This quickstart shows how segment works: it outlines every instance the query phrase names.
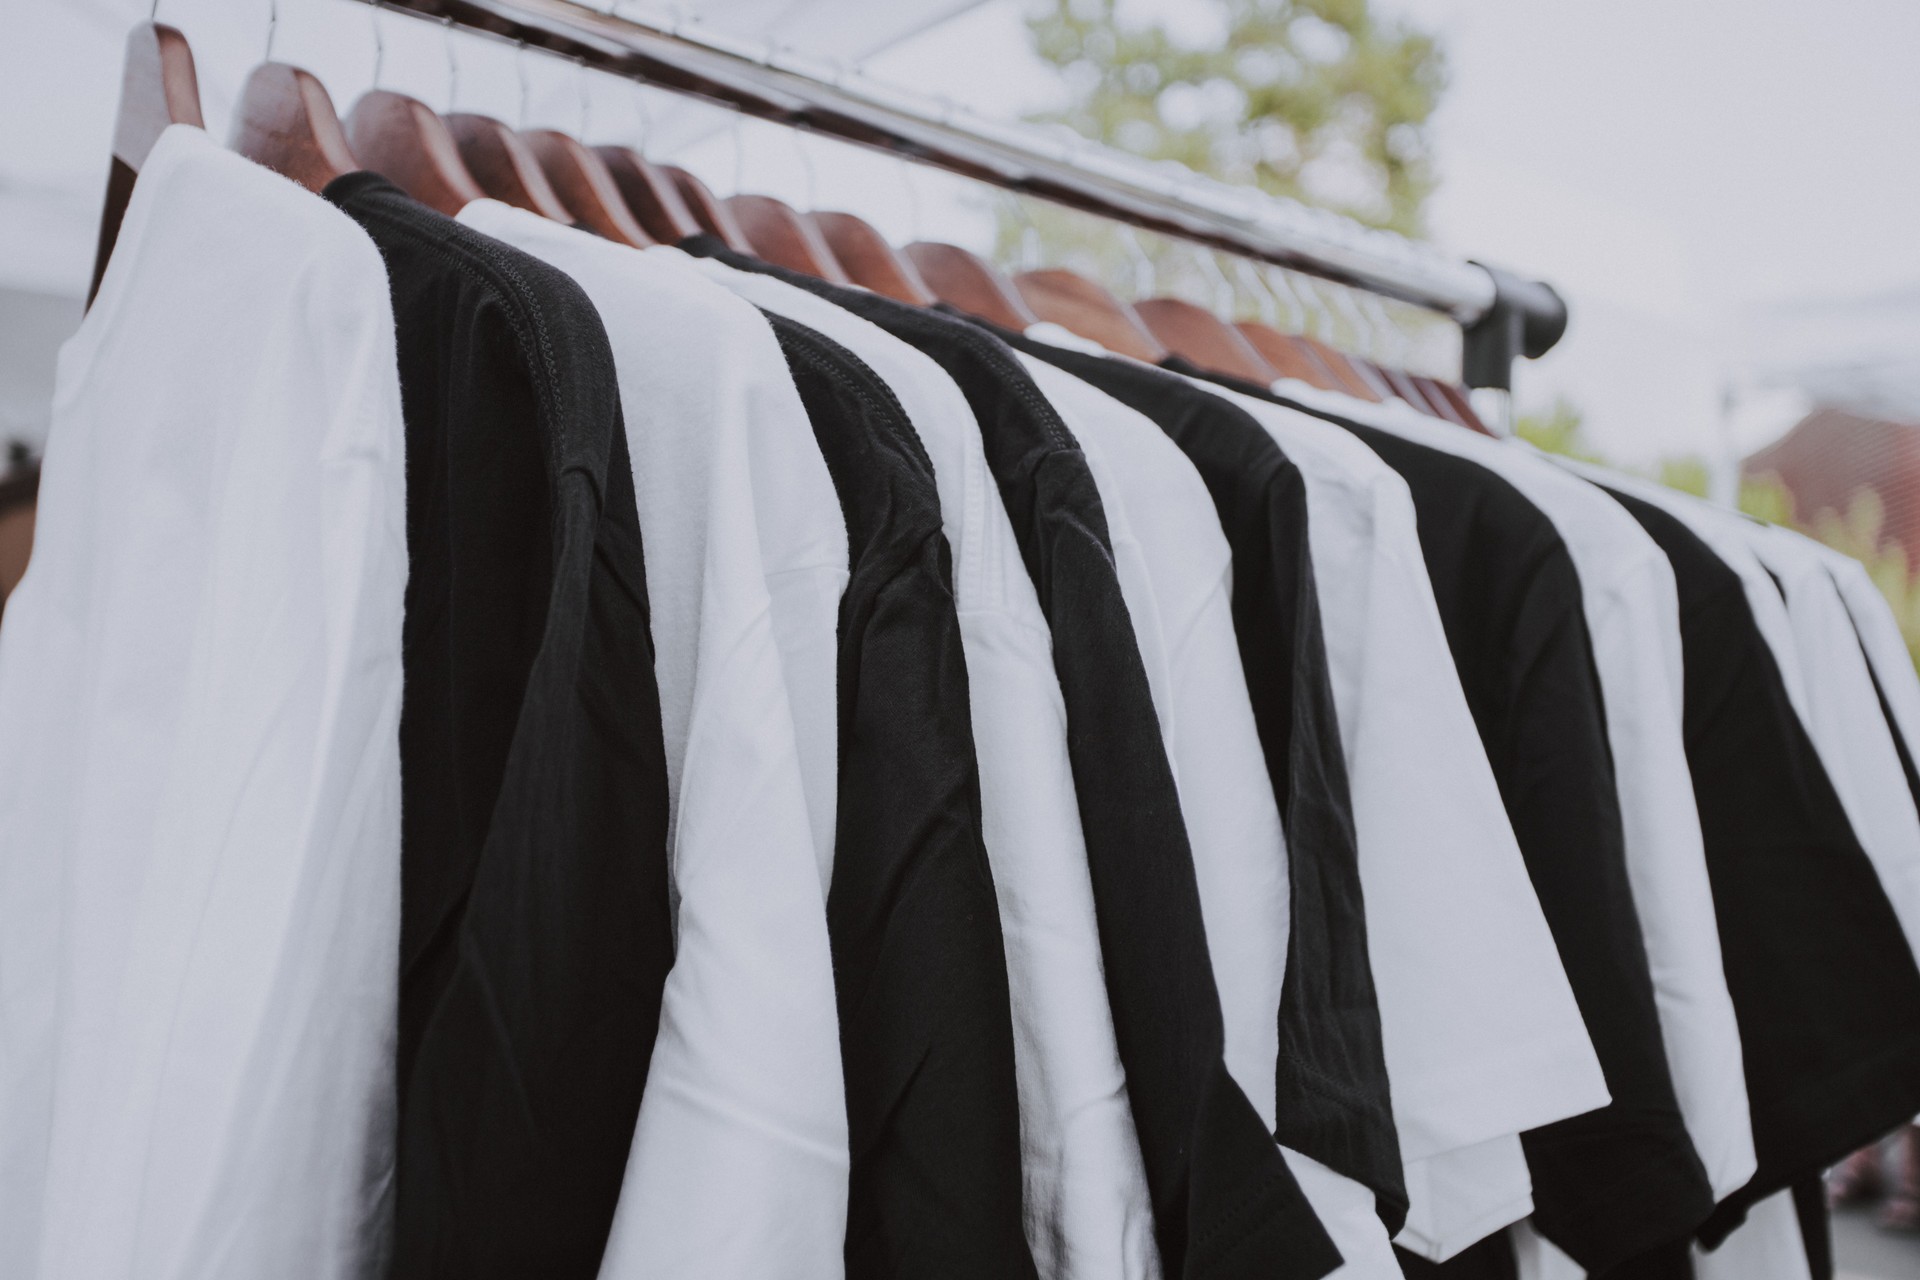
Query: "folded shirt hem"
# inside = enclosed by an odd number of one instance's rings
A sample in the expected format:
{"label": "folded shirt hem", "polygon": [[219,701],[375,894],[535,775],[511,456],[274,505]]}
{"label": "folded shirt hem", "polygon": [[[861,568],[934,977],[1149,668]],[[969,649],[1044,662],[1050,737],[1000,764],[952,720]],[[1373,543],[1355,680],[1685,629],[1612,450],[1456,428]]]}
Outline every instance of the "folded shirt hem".
{"label": "folded shirt hem", "polygon": [[1530,1191],[1488,1210],[1435,1238],[1431,1238],[1410,1227],[1402,1231],[1393,1243],[1432,1262],[1445,1263],[1495,1233],[1527,1217],[1533,1210],[1533,1198]]}

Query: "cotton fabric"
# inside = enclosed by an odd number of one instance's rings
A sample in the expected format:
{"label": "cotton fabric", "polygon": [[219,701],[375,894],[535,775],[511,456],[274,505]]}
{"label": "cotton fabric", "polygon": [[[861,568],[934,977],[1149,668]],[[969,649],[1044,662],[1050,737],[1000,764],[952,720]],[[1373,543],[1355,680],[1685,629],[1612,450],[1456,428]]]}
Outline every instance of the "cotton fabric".
{"label": "cotton fabric", "polygon": [[391,1220],[393,1053],[401,879],[401,625],[407,574],[405,459],[391,307],[380,257],[352,221],[312,194],[220,147],[198,129],[176,125],[158,138],[134,190],[98,297],[60,357],[33,559],[0,630],[0,1275],[54,1278],[353,1278],[379,1269]]}
{"label": "cotton fabric", "polygon": [[1066,717],[1045,620],[987,466],[977,422],[955,383],[924,354],[843,308],[769,275],[735,269],[715,260],[691,260],[746,299],[805,324],[848,348],[881,377],[898,398],[932,462],[945,536],[953,555],[953,578],[980,775],[983,834],[997,892],[1013,1011],[1027,1238],[1041,1276],[1094,1280],[1146,1279],[1160,1275],[1149,1199],[1103,982],[1096,919],[1066,740]]}
{"label": "cotton fabric", "polygon": [[1578,575],[1564,542],[1548,520],[1505,480],[1463,459],[1351,421],[1334,418],[1407,480],[1419,518],[1420,541],[1457,669],[1529,870],[1607,1080],[1612,1102],[1602,1110],[1531,1131],[1522,1138],[1534,1186],[1534,1222],[1541,1233],[1590,1270],[1599,1270],[1689,1233],[1712,1210],[1713,1194],[1683,1125],[1668,1068],[1645,947],[1627,875],[1618,794]]}
{"label": "cotton fabric", "polygon": [[[1613,500],[1520,445],[1496,441],[1443,424],[1404,406],[1337,401],[1354,419],[1468,460],[1503,478],[1552,522],[1574,563],[1601,691],[1607,739],[1614,766],[1632,899],[1647,949],[1663,1039],[1687,1132],[1716,1196],[1728,1195],[1752,1177],[1755,1165],[1737,1024],[1722,967],[1700,823],[1687,770],[1682,727],[1682,665],[1677,596],[1671,567],[1659,548]],[[1293,393],[1329,406],[1333,398],[1302,386]]]}
{"label": "cotton fabric", "polygon": [[851,574],[840,612],[839,698],[841,771],[833,875],[826,906],[838,997],[851,1155],[845,1252],[848,1277],[1037,1275],[1024,1235],[1018,1103],[1009,989],[994,886],[983,843],[979,785],[968,708],[968,682],[953,599],[951,555],[941,529],[937,494],[928,457],[890,389],[845,348],[781,315],[770,318],[840,498],[847,526]]}
{"label": "cotton fabric", "polygon": [[[1353,848],[1352,822],[1309,570],[1296,577],[1306,554],[1298,492],[1258,493],[1264,470],[1246,460],[1202,470],[1179,449],[1176,431],[1133,409],[1186,411],[1219,403],[1161,372],[1115,361],[1099,349],[1061,350],[1069,341],[1041,327],[1008,337],[1083,443],[1103,494],[1119,569],[1192,833],[1211,954],[1227,1017],[1228,1062],[1261,1114],[1343,1261],[1336,1278],[1400,1277],[1388,1236],[1405,1217],[1405,1191],[1393,1131]],[[1221,523],[1230,510],[1245,541],[1251,531],[1251,558],[1237,562]],[[1257,493],[1240,508],[1208,487],[1251,479]],[[1237,660],[1243,649],[1262,674],[1251,682]],[[1307,620],[1307,641],[1296,646],[1295,613]],[[1288,564],[1277,583],[1265,575],[1276,557]],[[1281,866],[1259,853],[1264,847],[1282,850]],[[1236,614],[1255,623],[1237,635]],[[1256,886],[1271,880],[1264,906]],[[1288,834],[1279,834],[1284,800]]]}
{"label": "cotton fabric", "polygon": [[864,316],[934,359],[960,387],[979,423],[985,452],[1053,637],[1054,662],[1068,712],[1068,744],[1086,841],[1110,1004],[1154,1210],[1157,1247],[1167,1276],[1264,1276],[1316,1280],[1339,1264],[1332,1242],[1311,1233],[1312,1212],[1257,1113],[1224,1068],[1218,995],[1213,988],[1190,852],[1136,643],[1131,635],[1096,490],[1077,444],[1006,346],[968,322],[787,272],[730,253],[708,236],[685,243],[688,251],[778,276]]}
{"label": "cotton fabric", "polygon": [[1727,1238],[1755,1204],[1824,1168],[1920,1111],[1920,975],[1896,916],[1799,717],[1755,602],[1784,610],[1770,580],[1737,537],[1713,542],[1724,530],[1670,491],[1591,471],[1662,547],[1673,567],[1681,603],[1687,749],[1703,829],[1727,980],[1740,1024],[1758,1170],[1747,1186],[1723,1200],[1698,1234],[1709,1248]]}
{"label": "cotton fabric", "polygon": [[[1920,675],[1916,674],[1910,654],[1886,600],[1858,560],[1828,548],[1819,546],[1855,629],[1875,684],[1884,703],[1884,711],[1905,765],[1912,766],[1916,747],[1920,747]],[[1908,772],[1909,793],[1920,806],[1920,778]]]}
{"label": "cotton fabric", "polygon": [[[596,304],[614,355],[642,534],[669,786],[669,856],[677,948],[601,1276],[819,1277],[841,1273],[848,1175],[846,1108],[826,916],[770,581],[813,578],[810,597],[836,601],[847,579],[846,532],[825,466],[773,331],[759,313],[671,257],[640,252],[491,200],[469,203],[459,220],[566,271]],[[834,615],[820,610],[812,620],[816,645],[833,645]]]}
{"label": "cotton fabric", "polygon": [[403,789],[395,1267],[404,1276],[595,1276],[622,1182],[672,956],[666,866],[667,787],[641,542],[612,355],[593,304],[564,273],[412,201],[376,174],[337,178],[324,192],[368,232],[386,262],[394,313],[407,445],[409,561],[401,738]]}
{"label": "cotton fabric", "polygon": [[1793,654],[1777,660],[1798,662],[1807,700],[1807,727],[1859,840],[1873,861],[1889,900],[1900,918],[1910,947],[1920,948],[1920,822],[1881,689],[1867,660],[1858,630],[1842,598],[1824,550],[1803,535],[1776,526],[1740,521],[1735,529],[1769,573],[1783,599],[1794,640]]}
{"label": "cotton fabric", "polygon": [[[1214,577],[1198,575],[1213,591],[1200,602],[1216,618],[1224,604],[1235,647],[1231,656],[1205,660],[1240,679],[1225,695],[1237,706],[1243,689],[1257,733],[1251,748],[1221,735],[1194,742],[1192,715],[1177,720],[1196,758],[1182,767],[1187,777],[1226,776],[1218,756],[1264,759],[1270,793],[1285,824],[1287,875],[1279,965],[1285,972],[1276,1020],[1278,1056],[1272,1089],[1250,1072],[1242,1077],[1283,1146],[1369,1186],[1389,1234],[1405,1220],[1405,1194],[1370,963],[1351,800],[1333,700],[1308,537],[1305,486],[1272,439],[1243,412],[1163,371],[1112,358],[1102,351],[1074,351],[1043,326],[1013,340],[1022,351],[1055,364],[1142,413],[1165,434],[1204,485],[1228,560]],[[1181,479],[1179,460],[1165,456],[1139,473]],[[1224,920],[1208,929],[1217,975],[1222,969]],[[1259,782],[1248,778],[1215,805],[1226,813]],[[1159,572],[1176,585],[1193,574],[1167,563]],[[1156,515],[1174,500],[1146,497],[1137,505]],[[1173,636],[1190,635],[1190,624],[1178,619],[1165,629]],[[1204,537],[1189,555],[1207,564]]]}
{"label": "cotton fabric", "polygon": [[1449,1260],[1532,1210],[1531,1182],[1518,1134],[1605,1105],[1608,1097],[1600,1066],[1530,880],[1451,657],[1418,538],[1415,509],[1405,481],[1356,439],[1331,423],[1279,403],[1209,383],[1192,383],[1253,417],[1301,471],[1309,510],[1309,541],[1326,629],[1330,672],[1352,784],[1358,846],[1386,1053],[1411,1209],[1396,1242],[1422,1258]]}
{"label": "cotton fabric", "polygon": [[[1023,355],[1035,381],[1082,443],[1102,495],[1123,592],[1148,675],[1188,822],[1211,956],[1225,1014],[1227,1061],[1242,1087],[1258,1104],[1269,1131],[1276,1130],[1276,1053],[1282,977],[1290,965],[1312,961],[1288,954],[1286,852],[1276,805],[1262,768],[1259,741],[1238,663],[1226,590],[1231,571],[1228,548],[1204,485],[1183,455],[1145,418],[1053,366]],[[1321,1163],[1281,1145],[1289,1166],[1343,1260],[1337,1277],[1395,1277],[1397,1270],[1386,1228],[1371,1208],[1372,1193]]]}

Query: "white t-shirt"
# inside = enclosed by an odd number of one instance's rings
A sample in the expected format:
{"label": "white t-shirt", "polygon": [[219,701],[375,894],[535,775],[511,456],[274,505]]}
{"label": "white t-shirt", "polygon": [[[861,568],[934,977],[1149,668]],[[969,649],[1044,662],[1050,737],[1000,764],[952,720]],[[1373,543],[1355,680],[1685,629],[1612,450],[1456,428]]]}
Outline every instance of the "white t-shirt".
{"label": "white t-shirt", "polygon": [[1819,544],[1813,544],[1825,558],[1880,688],[1886,697],[1895,729],[1910,752],[1920,753],[1920,677],[1886,598],[1880,592],[1864,567],[1857,559]]}
{"label": "white t-shirt", "polygon": [[[757,312],[671,255],[643,253],[490,200],[463,208],[460,220],[568,272],[600,311],[614,355],[641,525],[669,787],[669,861],[677,944],[626,1172],[600,1275],[612,1280],[673,1276],[817,1278],[842,1273],[849,1157],[836,1002],[822,885],[769,582],[785,574],[845,586],[848,550],[838,501],[772,330]],[[831,646],[834,617],[814,619]]]}
{"label": "white t-shirt", "polygon": [[[1080,444],[1101,494],[1122,592],[1142,655],[1189,836],[1210,955],[1222,1007],[1227,1068],[1272,1132],[1276,1126],[1278,1016],[1290,934],[1288,865],[1283,830],[1245,682],[1231,611],[1232,556],[1210,494],[1191,462],[1152,420],[1059,368],[1022,353],[1021,360]],[[1282,1154],[1344,1261],[1337,1280],[1397,1280],[1401,1273],[1369,1189],[1284,1145]]]}
{"label": "white t-shirt", "polygon": [[1606,1085],[1525,866],[1452,660],[1420,548],[1413,504],[1405,482],[1351,434],[1312,416],[1200,381],[1195,384],[1245,409],[1269,431],[1303,475],[1309,510],[1309,542],[1353,804],[1373,971],[1411,1211],[1397,1243],[1440,1261],[1531,1212],[1531,1184],[1518,1134],[1607,1104]]}
{"label": "white t-shirt", "polygon": [[1192,850],[1207,940],[1223,1012],[1226,1066],[1272,1131],[1274,1125],[1278,1016],[1287,953],[1289,892],[1284,834],[1248,696],[1231,618],[1231,557],[1209,493],[1191,463],[1153,422],[1103,392],[1053,365],[1021,352],[1018,357],[1085,452],[1106,514],[1119,581],[1140,650]]}
{"label": "white t-shirt", "polygon": [[851,312],[783,281],[702,258],[694,264],[753,303],[811,327],[855,353],[893,389],[932,462],[949,547],[980,778],[983,831],[999,907],[1012,1006],[1028,1242],[1041,1275],[1060,1280],[1152,1280],[1160,1274],[1150,1201],[1105,989],[1090,874],[1066,743],[1066,710],[1052,661],[1050,632],[984,454],[978,424],[960,388],[931,358]]}
{"label": "white t-shirt", "polygon": [[1796,532],[1730,516],[1746,535],[1749,545],[1779,583],[1794,633],[1810,710],[1808,729],[1856,833],[1870,857],[1913,949],[1920,955],[1920,820],[1859,633],[1839,590],[1827,549]]}
{"label": "white t-shirt", "polygon": [[405,446],[388,280],[379,253],[354,223],[326,201],[218,146],[200,130],[177,125],[161,135],[135,187],[101,292],[60,358],[31,568],[7,608],[0,638],[0,1275],[85,1280],[361,1276],[381,1269],[390,1208],[400,872],[401,628],[406,577]]}
{"label": "white t-shirt", "polygon": [[1718,1199],[1745,1185],[1756,1169],[1739,1032],[1721,961],[1719,936],[1700,823],[1684,751],[1678,596],[1671,565],[1656,543],[1616,501],[1519,443],[1504,443],[1435,420],[1403,404],[1365,404],[1288,383],[1285,393],[1408,440],[1472,461],[1506,480],[1551,521],[1574,561],[1603,698],[1608,740],[1615,769],[1628,876],[1647,954],[1670,1073],[1689,1136]]}
{"label": "white t-shirt", "polygon": [[1660,484],[1573,459],[1552,456],[1552,462],[1599,485],[1639,498],[1677,518],[1738,576],[1757,627],[1777,663],[1789,702],[1804,725],[1810,722],[1810,709],[1795,637],[1780,590],[1747,541],[1744,518]]}
{"label": "white t-shirt", "polygon": [[1920,953],[1920,823],[1848,609],[1842,604],[1823,548],[1792,532],[1764,524],[1660,485],[1581,464],[1566,463],[1581,474],[1659,506],[1682,522],[1741,578],[1744,593],[1799,718],[1808,733],[1846,813],[1896,913],[1910,946]]}

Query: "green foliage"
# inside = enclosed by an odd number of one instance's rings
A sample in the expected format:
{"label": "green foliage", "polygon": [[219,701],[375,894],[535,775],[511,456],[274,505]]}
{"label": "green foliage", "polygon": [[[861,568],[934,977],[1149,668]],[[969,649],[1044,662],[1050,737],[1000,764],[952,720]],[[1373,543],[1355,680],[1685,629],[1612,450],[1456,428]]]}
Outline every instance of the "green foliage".
{"label": "green foliage", "polygon": [[[1424,201],[1435,185],[1426,126],[1445,81],[1444,61],[1433,37],[1371,13],[1368,0],[1184,0],[1217,16],[1220,38],[1200,44],[1184,42],[1163,24],[1123,22],[1119,0],[1036,0],[1029,23],[1037,53],[1061,71],[1069,104],[1035,119],[1069,126],[1081,135],[1148,158],[1177,160],[1202,173],[1338,211],[1370,224],[1417,235]],[[1151,275],[1153,290],[1227,304],[1242,315],[1275,310],[1275,300],[1231,267],[1226,274],[1191,246],[1156,236],[1118,237],[1112,225],[1040,201],[1023,200],[1001,218],[996,255],[1004,266],[1064,265],[1100,280],[1124,296],[1138,292]]]}
{"label": "green foliage", "polygon": [[1071,100],[1065,110],[1043,118],[1066,123],[1084,135],[1151,158],[1179,160],[1197,171],[1331,208],[1370,223],[1417,234],[1421,207],[1434,184],[1425,126],[1445,83],[1444,61],[1432,36],[1374,14],[1367,0],[1187,0],[1214,6],[1225,38],[1204,48],[1184,43],[1161,23],[1127,24],[1120,21],[1118,0],[1043,0],[1044,8],[1029,19],[1036,50],[1065,76]]}
{"label": "green foliage", "polygon": [[[1742,476],[1735,504],[1743,513],[1765,522],[1797,528],[1790,493],[1776,477]],[[1665,486],[1703,498],[1711,497],[1711,475],[1709,463],[1700,455],[1673,455],[1659,460],[1653,468],[1652,477]]]}
{"label": "green foliage", "polygon": [[[1865,487],[1854,495],[1845,513],[1821,512],[1805,525],[1803,530],[1827,545],[1860,561],[1890,606],[1916,665],[1920,668],[1920,587],[1915,583],[1907,551],[1901,544],[1884,538],[1885,508],[1878,492]],[[1785,489],[1774,482],[1784,496]]]}
{"label": "green foliage", "polygon": [[1590,447],[1584,436],[1582,417],[1578,410],[1564,399],[1558,399],[1546,414],[1519,415],[1514,422],[1515,434],[1543,451],[1597,464],[1604,463],[1604,458]]}
{"label": "green foliage", "polygon": [[1746,514],[1768,523],[1792,527],[1800,527],[1794,517],[1794,506],[1791,493],[1777,476],[1769,475],[1762,476],[1742,475],[1737,502],[1739,509]]}
{"label": "green foliage", "polygon": [[1710,470],[1705,459],[1696,455],[1677,455],[1660,459],[1654,466],[1654,478],[1665,486],[1706,499],[1710,492]]}

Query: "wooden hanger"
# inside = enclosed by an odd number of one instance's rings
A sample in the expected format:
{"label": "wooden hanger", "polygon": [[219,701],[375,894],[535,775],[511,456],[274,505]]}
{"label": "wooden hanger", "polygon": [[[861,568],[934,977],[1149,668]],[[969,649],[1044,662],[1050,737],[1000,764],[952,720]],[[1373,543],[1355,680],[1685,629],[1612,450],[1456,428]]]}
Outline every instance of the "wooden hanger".
{"label": "wooden hanger", "polygon": [[1263,322],[1255,321],[1239,321],[1233,326],[1241,335],[1281,377],[1296,380],[1324,390],[1339,390],[1338,384],[1313,351],[1297,338]]}
{"label": "wooden hanger", "polygon": [[1159,297],[1136,302],[1134,312],[1163,345],[1201,367],[1265,386],[1277,380],[1280,372],[1261,355],[1235,327],[1204,308],[1177,298]]}
{"label": "wooden hanger", "polygon": [[933,305],[938,299],[912,261],[901,254],[871,225],[856,215],[843,212],[815,212],[807,215],[838,261],[855,282],[879,294],[918,306]]}
{"label": "wooden hanger", "polygon": [[985,260],[963,248],[943,243],[922,241],[907,245],[903,252],[938,299],[963,312],[1010,330],[1021,331],[1042,321],[1010,281]]}
{"label": "wooden hanger", "polygon": [[1428,376],[1405,373],[1406,378],[1419,393],[1433,416],[1458,425],[1466,425],[1449,399],[1444,394],[1438,381]]}
{"label": "wooden hanger", "polygon": [[849,285],[853,283],[816,227],[785,202],[770,196],[743,194],[727,198],[723,203],[733,213],[757,256],[766,261],[831,283]]}
{"label": "wooden hanger", "polygon": [[245,83],[236,109],[229,143],[234,151],[318,193],[334,180],[360,168],[327,91],[317,78],[300,68],[284,63],[266,62],[256,67]]}
{"label": "wooden hanger", "polygon": [[562,202],[580,225],[611,241],[644,248],[657,243],[635,218],[608,167],[595,151],[567,134],[548,129],[535,129],[520,134]]}
{"label": "wooden hanger", "polygon": [[700,233],[702,229],[672,178],[631,148],[617,145],[604,145],[593,148],[611,175],[630,212],[656,241],[670,245]]}
{"label": "wooden hanger", "polygon": [[671,178],[694,218],[705,232],[719,239],[734,252],[753,255],[755,250],[734,214],[725,203],[719,200],[707,186],[691,173],[677,166],[663,165],[659,169]]}
{"label": "wooden hanger", "polygon": [[367,169],[381,174],[414,199],[450,217],[472,201],[484,198],[485,192],[466,167],[454,137],[441,117],[422,101],[392,91],[373,89],[359,97],[346,120],[347,140],[354,154]]}
{"label": "wooden hanger", "polygon": [[1066,269],[1050,268],[1019,273],[1013,280],[1025,302],[1044,320],[1059,325],[1114,352],[1155,364],[1171,354],[1128,304],[1123,303],[1095,281]]}
{"label": "wooden hanger", "polygon": [[1344,353],[1318,339],[1302,334],[1300,339],[1320,360],[1337,384],[1336,390],[1365,401],[1377,403],[1386,399],[1383,390],[1364,374],[1360,366]]}
{"label": "wooden hanger", "polygon": [[1343,352],[1339,354],[1350,376],[1366,387],[1377,402],[1385,403],[1398,398],[1379,367],[1363,357]]}
{"label": "wooden hanger", "polygon": [[1470,429],[1491,436],[1496,435],[1479,416],[1464,388],[1440,379],[1425,377],[1422,381],[1430,399],[1442,400],[1451,410],[1453,420]]}
{"label": "wooden hanger", "polygon": [[470,173],[489,197],[571,226],[575,220],[553,188],[525,140],[502,122],[487,116],[470,113],[452,113],[443,118]]}
{"label": "wooden hanger", "polygon": [[1397,398],[1429,416],[1440,416],[1410,376],[1402,370],[1371,360],[1359,362]]}
{"label": "wooden hanger", "polygon": [[116,119],[95,262],[87,296],[89,306],[96,294],[115,243],[137,175],[163,131],[175,123],[204,128],[193,57],[183,33],[172,27],[148,22],[135,26],[127,38],[121,94]]}

